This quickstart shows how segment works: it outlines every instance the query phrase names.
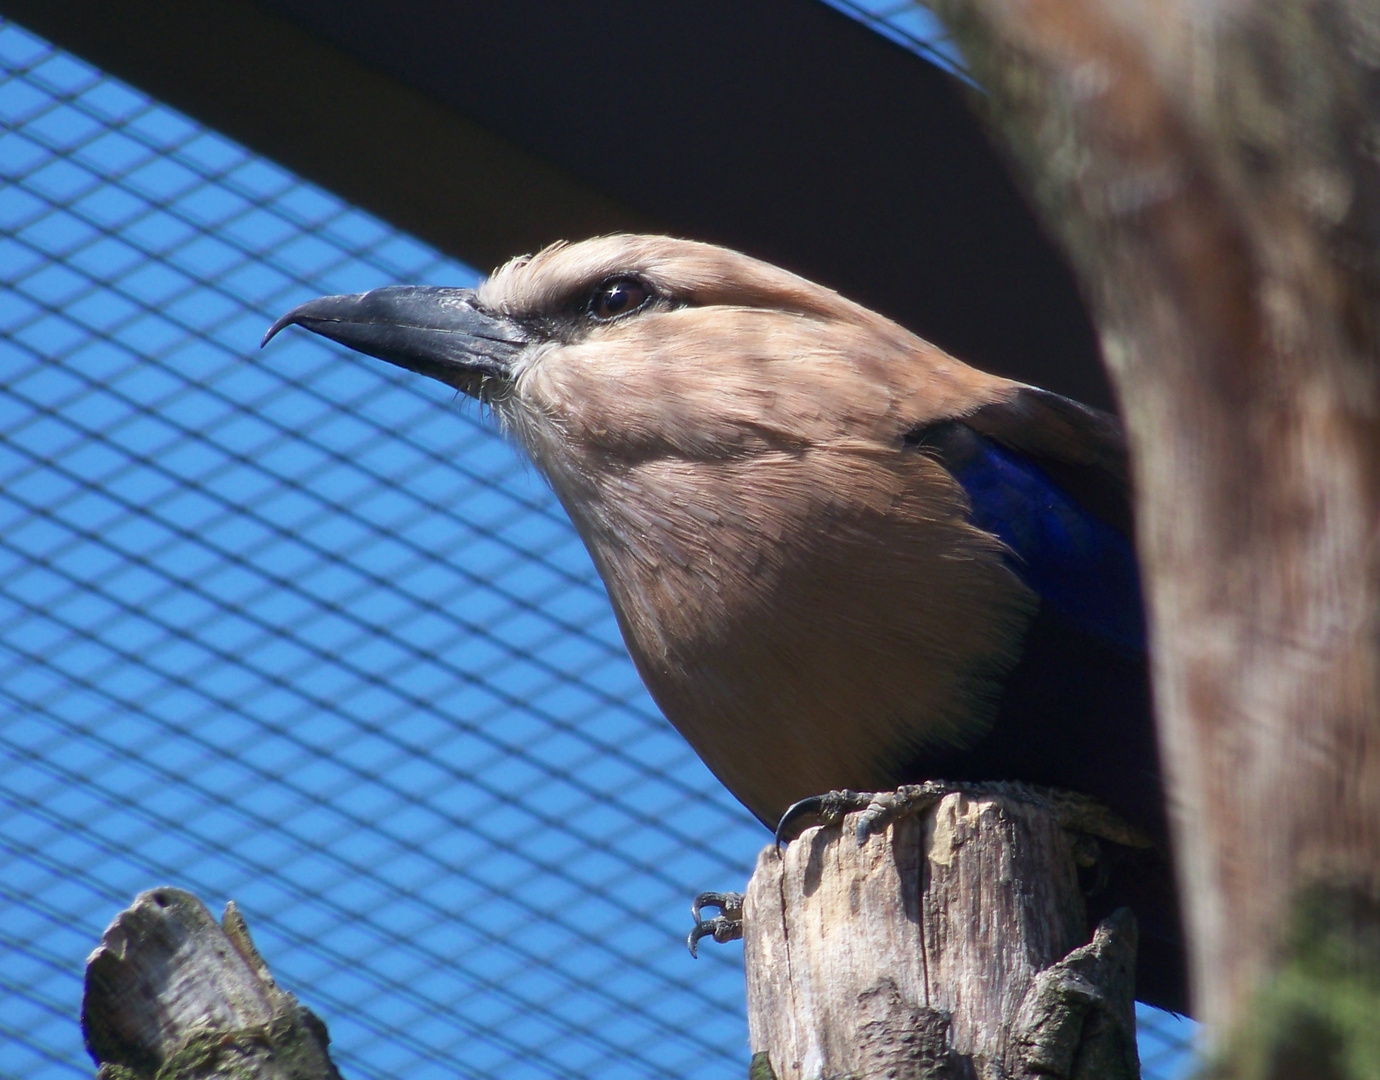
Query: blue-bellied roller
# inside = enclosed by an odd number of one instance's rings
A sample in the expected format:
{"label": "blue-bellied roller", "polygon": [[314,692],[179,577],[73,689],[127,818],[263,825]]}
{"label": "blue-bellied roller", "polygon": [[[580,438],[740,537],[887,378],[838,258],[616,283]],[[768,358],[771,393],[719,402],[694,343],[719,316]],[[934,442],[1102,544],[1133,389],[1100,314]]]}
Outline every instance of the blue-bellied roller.
{"label": "blue-bellied roller", "polygon": [[602,576],[633,662],[657,704],[723,783],[762,821],[774,825],[797,800],[833,789],[878,790],[921,779],[1017,781],[1094,796],[1153,843],[1114,861],[1092,913],[1128,902],[1141,922],[1138,996],[1166,1007],[1184,1007],[1183,961],[1148,685],[1145,628],[1132,534],[1124,440],[1116,419],[1054,394],[979,371],[836,292],[729,249],[659,236],[619,235],[551,247],[508,263],[476,288],[394,287],[309,301],[281,317],[267,336],[293,324],[450,385],[486,403],[556,491]]}

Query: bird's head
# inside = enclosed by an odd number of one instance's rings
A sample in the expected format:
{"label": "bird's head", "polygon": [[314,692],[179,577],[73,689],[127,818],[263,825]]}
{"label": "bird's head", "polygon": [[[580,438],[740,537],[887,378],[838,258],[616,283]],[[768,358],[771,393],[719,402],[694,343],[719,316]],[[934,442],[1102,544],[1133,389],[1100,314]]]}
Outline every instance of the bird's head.
{"label": "bird's head", "polygon": [[665,458],[720,460],[801,447],[873,440],[895,446],[908,429],[934,415],[946,415],[991,379],[953,360],[880,315],[785,270],[721,247],[658,236],[617,235],[555,246],[508,263],[475,289],[403,286],[314,300],[294,308],[273,325],[264,341],[294,323],[362,352],[442,381],[489,404],[549,474],[574,450],[613,462]]}

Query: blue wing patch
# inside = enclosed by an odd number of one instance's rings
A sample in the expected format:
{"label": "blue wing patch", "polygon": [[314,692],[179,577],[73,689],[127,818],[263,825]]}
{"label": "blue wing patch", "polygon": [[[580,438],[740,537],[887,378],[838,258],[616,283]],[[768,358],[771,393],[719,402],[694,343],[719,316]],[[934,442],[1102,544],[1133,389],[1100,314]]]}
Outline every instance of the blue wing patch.
{"label": "blue wing patch", "polygon": [[938,449],[941,459],[970,498],[972,523],[1000,538],[1007,547],[1010,567],[1045,603],[1086,633],[1132,654],[1144,654],[1145,632],[1138,569],[1133,546],[1126,536],[1085,509],[1034,462],[957,423],[907,438],[910,445]]}

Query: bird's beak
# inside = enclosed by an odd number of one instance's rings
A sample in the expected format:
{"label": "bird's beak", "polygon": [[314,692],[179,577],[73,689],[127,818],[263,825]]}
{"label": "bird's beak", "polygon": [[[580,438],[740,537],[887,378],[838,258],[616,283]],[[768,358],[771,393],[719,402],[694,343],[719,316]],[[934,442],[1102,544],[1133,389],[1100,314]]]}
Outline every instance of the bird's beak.
{"label": "bird's beak", "polygon": [[359,294],[322,297],[297,306],[277,320],[264,336],[261,347],[287,326],[296,324],[358,351],[439,380],[478,397],[496,384],[503,387],[512,378],[516,357],[533,338],[521,324],[476,307],[472,289],[398,285]]}

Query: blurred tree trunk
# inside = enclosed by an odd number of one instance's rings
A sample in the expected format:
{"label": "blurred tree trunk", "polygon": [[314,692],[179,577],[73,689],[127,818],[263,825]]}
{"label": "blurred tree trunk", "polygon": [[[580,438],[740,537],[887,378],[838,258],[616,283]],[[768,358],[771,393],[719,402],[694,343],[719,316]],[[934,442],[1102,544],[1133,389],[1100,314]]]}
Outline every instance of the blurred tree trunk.
{"label": "blurred tree trunk", "polygon": [[1163,763],[1168,777],[1178,868],[1188,924],[1195,1009],[1220,1049],[1247,1019],[1258,1019],[1255,1065],[1235,1059],[1239,1075],[1352,1075],[1325,1061],[1329,1046],[1380,1074],[1380,943],[1380,366],[1380,6],[1370,0],[935,0],[986,93],[973,96],[1011,155],[1046,225],[1064,244],[1092,309],[1131,441]]}

